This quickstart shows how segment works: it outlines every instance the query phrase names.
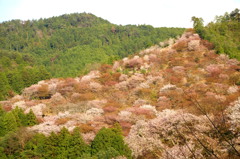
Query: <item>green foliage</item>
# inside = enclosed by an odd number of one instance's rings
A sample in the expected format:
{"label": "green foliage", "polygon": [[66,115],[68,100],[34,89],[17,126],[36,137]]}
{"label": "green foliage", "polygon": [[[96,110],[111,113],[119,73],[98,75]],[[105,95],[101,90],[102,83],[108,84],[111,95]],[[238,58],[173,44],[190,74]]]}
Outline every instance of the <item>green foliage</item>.
{"label": "green foliage", "polygon": [[0,158],[3,159],[7,159],[7,157],[4,152],[4,148],[2,147],[0,147]]}
{"label": "green foliage", "polygon": [[120,153],[113,148],[111,147],[107,147],[106,150],[101,150],[95,155],[100,159],[111,159],[115,157],[120,156]]}
{"label": "green foliage", "polygon": [[77,158],[78,156],[82,156],[83,154],[90,153],[90,148],[84,141],[80,133],[80,132],[79,128],[75,128],[73,131],[72,135],[69,141],[70,146],[71,145],[69,150],[68,152],[69,158]]}
{"label": "green foliage", "polygon": [[36,117],[32,111],[26,114],[24,114],[23,110],[17,107],[11,111],[9,112],[5,112],[0,106],[0,137],[2,137],[12,132],[16,132],[18,129],[19,128],[25,126],[32,126],[38,123]]}
{"label": "green foliage", "polygon": [[24,114],[23,110],[17,107],[15,109],[11,111],[13,113],[17,123],[17,127],[19,127],[23,125],[24,125],[25,118],[25,114]]}
{"label": "green foliage", "polygon": [[45,136],[41,134],[37,134],[30,140],[26,143],[25,150],[21,154],[26,156],[48,158],[68,158],[72,159],[81,158],[81,156],[86,156],[87,153],[90,154],[89,146],[83,141],[82,137],[78,128],[74,129],[72,135],[66,128],[62,128],[59,134],[51,133],[50,137],[45,137]]}
{"label": "green foliage", "polygon": [[16,119],[16,118],[12,112],[8,112],[4,114],[2,118],[3,128],[3,132],[8,132],[6,133],[13,131],[13,132],[17,130],[17,126],[18,126]]}
{"label": "green foliage", "polygon": [[[33,135],[25,129],[20,129],[16,132],[9,133],[2,138],[0,138],[0,152],[4,153],[0,155],[4,157],[11,158],[48,158],[57,159],[61,158],[78,159],[111,159],[118,156],[126,156],[127,158],[131,158],[131,152],[127,145],[124,143],[122,134],[121,129],[119,125],[115,125],[115,128],[102,128],[97,134],[94,140],[90,146],[85,143],[80,133],[79,128],[75,128],[71,134],[66,128],[61,129],[61,131],[57,134],[52,132],[50,136],[45,136],[42,134],[36,133],[38,134]],[[99,146],[103,146],[102,148]],[[99,143],[102,142],[102,144]]]}
{"label": "green foliage", "polygon": [[0,117],[2,117],[2,116],[5,112],[3,109],[1,103],[0,106]]}
{"label": "green foliage", "polygon": [[[121,155],[131,158],[131,151],[128,147],[124,142],[123,137],[120,133],[121,133],[118,128],[102,128],[97,134],[93,141],[91,145],[92,155],[100,155],[100,154],[104,155],[114,155],[115,153],[115,151],[119,153]],[[100,151],[104,151],[106,153],[102,154],[102,152]],[[113,152],[113,154],[108,154],[111,152]],[[99,154],[97,153],[101,153]],[[109,149],[110,148],[112,149]]]}
{"label": "green foliage", "polygon": [[206,26],[204,28],[202,21],[202,19],[200,18],[193,17],[194,24],[194,28],[199,35],[203,38],[213,43],[215,47],[215,50],[219,53],[223,53],[227,54],[232,58],[237,58],[239,61],[240,59],[240,14],[238,9],[236,9],[230,13],[226,13],[222,16],[216,16],[215,21],[210,23]]}
{"label": "green foliage", "polygon": [[3,151],[7,157],[8,158],[19,158],[21,153],[24,149],[25,143],[31,139],[32,135],[26,128],[20,128],[15,132],[11,132],[5,135],[4,137],[0,138],[0,147],[4,148],[3,149]]}
{"label": "green foliage", "polygon": [[204,26],[203,22],[204,22],[202,18],[198,18],[193,16],[192,18],[193,24],[194,29],[198,31],[196,32],[202,37],[204,34],[205,33]]}
{"label": "green foliage", "polygon": [[49,79],[51,76],[44,66],[34,66],[33,58],[28,54],[23,53],[21,54],[16,52],[4,50],[0,49],[0,100],[2,100],[6,99],[9,95],[13,95],[14,93],[13,92],[17,93],[21,93],[22,89],[31,85],[38,82],[39,81],[45,79]]}
{"label": "green foliage", "polygon": [[66,14],[61,16],[30,21],[26,21],[14,20],[1,23],[0,28],[0,73],[2,72],[0,83],[0,101],[8,97],[10,91],[17,93],[21,93],[22,89],[36,83],[41,80],[53,77],[73,77],[87,72],[91,69],[91,65],[94,64],[111,63],[115,60],[132,54],[142,49],[158,43],[164,40],[181,34],[185,30],[182,28],[154,28],[148,25],[134,25],[120,26],[112,24],[109,22],[92,14],[82,13],[81,14],[76,13],[72,14]]}
{"label": "green foliage", "polygon": [[26,157],[27,158],[34,158],[36,156],[43,157],[46,152],[46,144],[45,146],[47,139],[47,137],[45,135],[41,134],[35,134],[26,144],[24,148],[24,150],[25,151],[21,152],[21,155]]}
{"label": "green foliage", "polygon": [[0,72],[0,100],[2,100],[7,97],[10,89],[10,85],[9,85],[8,81],[4,72]]}
{"label": "green foliage", "polygon": [[32,110],[32,108],[29,113],[27,113],[23,119],[24,119],[23,124],[25,126],[32,126],[37,124],[37,119],[35,115]]}

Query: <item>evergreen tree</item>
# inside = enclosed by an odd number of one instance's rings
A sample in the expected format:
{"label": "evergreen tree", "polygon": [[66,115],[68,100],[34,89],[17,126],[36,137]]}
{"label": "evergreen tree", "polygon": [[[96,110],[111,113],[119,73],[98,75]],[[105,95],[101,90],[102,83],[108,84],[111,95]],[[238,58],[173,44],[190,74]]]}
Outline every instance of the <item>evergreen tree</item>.
{"label": "evergreen tree", "polygon": [[5,112],[2,107],[2,105],[0,105],[0,117],[2,117],[5,113]]}
{"label": "evergreen tree", "polygon": [[11,87],[16,93],[20,93],[21,91],[24,87],[24,83],[22,77],[22,76],[18,70],[13,70],[15,71],[8,72],[7,75],[8,80],[10,85],[11,85]]}
{"label": "evergreen tree", "polygon": [[5,135],[5,128],[3,122],[3,117],[5,113],[5,112],[0,104],[0,137]]}
{"label": "evergreen tree", "polygon": [[9,132],[13,132],[17,130],[18,125],[15,117],[13,113],[11,112],[7,112],[7,113],[3,115],[2,124],[3,122],[3,134],[5,134]]}
{"label": "evergreen tree", "polygon": [[58,141],[57,152],[57,156],[61,158],[68,158],[68,154],[69,156],[68,152],[70,148],[70,142],[69,144],[71,136],[67,128],[63,127],[60,132],[57,136],[58,136]]}
{"label": "evergreen tree", "polygon": [[93,141],[92,140],[91,149],[92,155],[94,155],[98,153],[100,151],[107,151],[109,147],[111,147],[117,151],[121,155],[123,155],[129,158],[131,158],[131,152],[127,145],[124,143],[123,136],[119,134],[119,130],[118,130],[115,128],[102,128],[97,134]]}
{"label": "evergreen tree", "polygon": [[8,93],[10,90],[11,89],[9,83],[8,84],[8,79],[6,77],[5,73],[1,72],[0,73],[0,100],[3,100],[8,94]]}
{"label": "evergreen tree", "polygon": [[0,116],[0,137],[5,135],[6,131],[3,123],[3,116],[4,115]]}
{"label": "evergreen tree", "polygon": [[45,156],[46,152],[46,145],[47,137],[45,135],[41,134],[35,134],[26,144],[24,148],[24,151],[20,154],[23,156],[25,156],[25,158],[32,158],[39,157],[41,158]]}
{"label": "evergreen tree", "polygon": [[14,114],[17,124],[18,127],[22,126],[23,124],[24,126],[25,115],[22,109],[17,106],[16,108],[12,110],[13,115]]}
{"label": "evergreen tree", "polygon": [[111,147],[107,147],[106,150],[101,150],[95,155],[100,159],[111,159],[115,157],[120,156],[120,153],[113,148]]}
{"label": "evergreen tree", "polygon": [[48,138],[47,139],[45,145],[45,150],[44,157],[47,158],[55,158],[57,157],[57,153],[58,149],[57,150],[59,140],[58,139],[58,135],[53,132],[52,132]]}
{"label": "evergreen tree", "polygon": [[24,122],[24,126],[32,126],[37,124],[37,119],[35,115],[32,110],[32,108],[29,113],[26,114],[25,118],[23,124]]}
{"label": "evergreen tree", "polygon": [[69,144],[70,148],[68,152],[69,154],[69,158],[75,159],[74,158],[80,157],[85,153],[89,153],[90,151],[89,147],[84,141],[80,133],[80,129],[79,128],[75,128],[73,131],[72,135],[69,141]]}

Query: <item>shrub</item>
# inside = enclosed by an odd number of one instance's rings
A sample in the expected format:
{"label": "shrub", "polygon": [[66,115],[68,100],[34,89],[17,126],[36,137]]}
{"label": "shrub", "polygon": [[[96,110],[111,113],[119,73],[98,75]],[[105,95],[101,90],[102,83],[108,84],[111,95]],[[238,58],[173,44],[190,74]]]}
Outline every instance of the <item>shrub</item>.
{"label": "shrub", "polygon": [[150,62],[157,62],[158,60],[157,55],[153,54],[150,54],[149,57]]}
{"label": "shrub", "polygon": [[155,113],[148,109],[142,108],[137,108],[135,107],[130,110],[130,111],[135,114],[138,115],[144,115],[146,118],[150,118],[149,119],[154,117],[155,115]]}
{"label": "shrub", "polygon": [[86,82],[82,82],[77,84],[73,87],[75,88],[76,92],[81,93],[85,93],[89,91],[90,89],[90,85]]}
{"label": "shrub", "polygon": [[212,76],[214,76],[214,77],[219,75],[221,72],[222,71],[219,65],[211,64],[206,67],[206,71]]}
{"label": "shrub", "polygon": [[95,95],[92,93],[83,93],[85,94],[80,94],[79,96],[79,100],[82,101],[94,100],[95,99]]}
{"label": "shrub", "polygon": [[67,78],[66,80],[65,78],[64,85],[66,87],[74,87],[75,84],[76,86],[77,81],[75,79],[71,78]]}
{"label": "shrub", "polygon": [[177,51],[182,51],[186,49],[188,45],[187,41],[183,40],[180,41],[174,44],[172,48],[176,50]]}
{"label": "shrub", "polygon": [[112,66],[107,64],[102,64],[99,70],[100,72],[104,72],[105,73],[111,70]]}
{"label": "shrub", "polygon": [[130,59],[129,62],[128,60],[125,66],[127,68],[140,68],[143,63],[143,60],[140,58],[132,58],[134,59]]}
{"label": "shrub", "polygon": [[177,87],[176,86],[171,84],[166,84],[168,85],[164,85],[160,90],[161,93],[165,92],[169,90],[175,90]]}
{"label": "shrub", "polygon": [[86,111],[87,116],[88,115],[92,115],[97,116],[103,114],[104,112],[102,109],[98,108],[92,108]]}
{"label": "shrub", "polygon": [[129,134],[132,124],[128,122],[123,121],[121,122],[120,123],[121,127],[122,127],[124,137],[125,136],[127,136]]}
{"label": "shrub", "polygon": [[119,103],[113,100],[109,100],[105,105],[104,107],[111,107],[120,108],[122,105]]}
{"label": "shrub", "polygon": [[192,51],[196,51],[199,50],[200,46],[200,40],[191,40],[188,44],[188,50]]}
{"label": "shrub", "polygon": [[152,90],[153,89],[147,88],[142,88],[137,91],[137,95],[143,98],[151,94]]}
{"label": "shrub", "polygon": [[108,125],[112,125],[117,122],[118,119],[117,118],[116,114],[106,114],[105,116],[104,114],[105,123],[110,124]]}
{"label": "shrub", "polygon": [[181,83],[182,78],[181,77],[172,75],[172,76],[169,77],[169,81],[173,84],[177,84]]}
{"label": "shrub", "polygon": [[94,100],[95,99],[95,95],[93,93],[87,92],[89,93],[80,93],[82,94],[78,93],[73,93],[71,97],[71,101],[75,102],[84,101]]}
{"label": "shrub", "polygon": [[47,84],[44,84],[40,85],[40,87],[38,87],[37,95],[38,94],[37,96],[41,99],[44,99],[52,97],[51,96],[49,92],[48,85]]}
{"label": "shrub", "polygon": [[227,94],[232,94],[238,92],[239,90],[238,86],[230,86],[227,91],[229,93]]}
{"label": "shrub", "polygon": [[82,124],[78,127],[80,127],[82,133],[86,133],[93,132],[94,131],[94,127],[89,124]]}
{"label": "shrub", "polygon": [[68,95],[70,93],[74,90],[74,86],[73,88],[72,86],[65,83],[60,83],[62,84],[58,84],[57,87],[57,92],[58,92],[64,96]]}
{"label": "shrub", "polygon": [[210,41],[205,40],[202,40],[201,39],[200,44],[204,46],[209,50],[215,49],[213,48],[215,47],[214,44],[209,42]]}
{"label": "shrub", "polygon": [[109,86],[113,86],[117,84],[119,82],[113,81],[106,81],[104,84],[104,85]]}
{"label": "shrub", "polygon": [[62,104],[66,102],[66,100],[61,94],[57,92],[57,93],[54,94],[51,98],[51,102],[54,104],[59,104],[57,105]]}
{"label": "shrub", "polygon": [[112,106],[107,106],[103,108],[104,112],[108,113],[113,112],[114,112],[118,109],[116,107]]}
{"label": "shrub", "polygon": [[234,85],[234,84],[239,85],[240,85],[240,73],[235,73],[230,75],[230,80],[229,78],[230,83]]}
{"label": "shrub", "polygon": [[102,89],[102,85],[96,82],[90,82],[90,84],[89,85],[92,92],[96,92],[101,90]]}
{"label": "shrub", "polygon": [[118,83],[119,82],[119,78],[121,75],[121,74],[117,72],[115,73],[111,73],[107,72],[109,73],[103,73],[99,79],[100,82],[105,85],[114,85]]}
{"label": "shrub", "polygon": [[80,101],[80,100],[79,97],[80,99],[80,94],[78,93],[73,93],[71,96],[71,101],[74,102]]}
{"label": "shrub", "polygon": [[63,118],[60,118],[55,121],[55,124],[58,125],[63,125],[69,121],[71,119],[67,117]]}

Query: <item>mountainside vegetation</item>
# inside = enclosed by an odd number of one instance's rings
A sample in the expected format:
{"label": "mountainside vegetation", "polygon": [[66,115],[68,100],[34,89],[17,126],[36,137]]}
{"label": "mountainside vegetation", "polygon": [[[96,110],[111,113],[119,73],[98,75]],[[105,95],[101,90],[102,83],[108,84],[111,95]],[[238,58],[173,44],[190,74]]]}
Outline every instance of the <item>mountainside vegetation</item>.
{"label": "mountainside vegetation", "polygon": [[[11,50],[20,54],[19,58],[8,56],[17,64],[4,67],[6,68],[32,69],[37,71],[27,76],[19,76],[24,79],[28,77],[40,79],[42,73],[49,75],[49,79],[40,81],[23,89],[19,95],[13,94],[12,98],[0,102],[0,158],[5,159],[46,159],[50,158],[57,159],[154,159],[239,159],[240,153],[240,61],[234,57],[237,45],[236,41],[237,37],[228,37],[239,30],[231,31],[225,28],[227,33],[220,36],[221,31],[217,30],[211,34],[208,26],[204,27],[201,18],[193,17],[194,28],[186,29],[183,34],[175,39],[166,40],[132,54],[125,54],[122,59],[113,60],[120,57],[124,54],[99,56],[90,51],[92,49],[99,53],[103,51],[111,45],[105,44],[98,48],[90,45],[77,45],[64,50],[52,48],[53,53],[57,53],[57,49],[63,54],[56,57],[51,64],[63,57],[62,65],[70,61],[74,63],[73,59],[78,57],[79,52],[87,58],[83,72],[91,71],[76,77],[58,78],[52,78],[48,71],[37,73],[38,69],[48,70],[48,65],[40,66],[34,58],[41,57],[30,53]],[[225,53],[220,52],[217,44],[204,39],[206,35],[212,38],[218,38],[223,37],[233,42],[232,49],[225,48]],[[3,88],[11,90],[11,86],[8,82],[8,77],[4,73],[1,79]],[[94,60],[100,60],[103,56],[108,62],[89,64]],[[114,38],[116,26],[111,23],[110,33]],[[79,28],[97,24],[93,23],[80,23]],[[131,46],[132,37],[127,35],[127,40]],[[234,18],[228,24],[237,23],[238,19]],[[129,46],[123,42],[118,48]],[[71,24],[63,23],[60,28]],[[105,24],[109,22],[98,19]],[[22,59],[18,64],[16,59]],[[23,80],[23,86],[28,80]],[[134,28],[143,26],[130,26]],[[67,56],[69,53],[73,58]],[[145,29],[151,26],[144,26]],[[29,76],[35,74],[39,76]]]}
{"label": "mountainside vegetation", "polygon": [[[74,77],[86,73],[90,70],[95,69],[103,63],[110,63],[115,60],[122,58],[167,39],[175,37],[183,32],[184,28],[154,28],[148,25],[130,25],[124,26],[112,24],[109,22],[92,14],[84,13],[74,13],[51,18],[28,21],[15,20],[4,22],[0,24],[0,77],[1,75],[0,84],[1,88],[0,99],[1,100],[16,93],[20,93],[22,89],[41,80],[53,77]],[[18,84],[15,82],[21,82]]]}
{"label": "mountainside vegetation", "polygon": [[203,24],[203,20],[202,18],[192,17],[192,19],[194,22],[194,28],[199,35],[204,39],[209,41],[214,44],[214,48],[217,52],[218,53],[224,53],[228,55],[232,58],[236,58],[240,61],[240,13],[239,9],[236,9],[230,13],[224,13],[226,14],[220,16],[216,16],[215,21],[210,23],[206,26],[204,28]]}
{"label": "mountainside vegetation", "polygon": [[[0,137],[0,148],[3,158],[88,158],[94,159],[129,158],[145,159],[160,158],[166,159],[187,158],[225,158],[238,159],[240,155],[239,138],[240,122],[239,118],[240,112],[240,92],[239,84],[240,74],[238,70],[240,63],[237,59],[231,59],[225,54],[218,55],[208,46],[212,44],[200,38],[192,29],[188,29],[179,39],[166,41],[160,45],[168,47],[153,46],[134,55],[115,61],[113,65],[103,64],[98,70],[94,70],[85,75],[73,78],[55,78],[48,80],[44,80],[24,89],[22,94],[1,102],[3,108],[9,114],[3,116],[3,123],[10,123],[13,132]],[[26,113],[32,111],[37,119],[37,123],[28,122],[27,128],[19,129],[14,121],[14,110],[22,109]],[[34,119],[32,114],[29,119]]]}

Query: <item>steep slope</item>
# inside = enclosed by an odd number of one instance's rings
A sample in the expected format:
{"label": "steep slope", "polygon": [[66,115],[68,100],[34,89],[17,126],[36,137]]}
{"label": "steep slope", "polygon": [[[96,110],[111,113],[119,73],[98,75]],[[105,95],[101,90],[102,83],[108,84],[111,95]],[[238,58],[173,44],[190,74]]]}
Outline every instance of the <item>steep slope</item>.
{"label": "steep slope", "polygon": [[[44,19],[29,21],[14,20],[1,23],[0,28],[0,35],[1,41],[0,48],[4,50],[11,50],[23,53],[30,53],[37,65],[44,65],[53,77],[63,77],[76,76],[83,72],[87,64],[98,63],[105,63],[110,62],[115,58],[121,58],[147,47],[158,43],[163,40],[182,34],[184,30],[183,28],[154,28],[151,26],[144,25],[138,26],[132,25],[122,26],[115,25],[103,19],[92,14],[84,13],[75,13],[73,14],[65,14],[61,16]],[[99,57],[94,59],[88,57],[87,55],[91,53]],[[66,59],[72,61],[66,63]],[[101,51],[96,52],[97,49]]]}
{"label": "steep slope", "polygon": [[136,54],[115,62],[113,65],[102,65],[99,70],[92,71],[87,75],[74,78],[59,79],[58,78],[42,81],[25,89],[21,96],[17,96],[8,101],[2,102],[3,108],[10,109],[18,106],[28,113],[31,108],[41,123],[28,129],[30,131],[39,132],[49,135],[52,131],[59,132],[62,127],[67,127],[71,132],[76,126],[80,127],[84,140],[88,142],[92,141],[96,133],[103,127],[112,127],[116,122],[120,124],[123,130],[125,137],[125,142],[131,147],[133,158],[238,158],[240,150],[239,143],[240,143],[239,136],[240,123],[239,116],[240,112],[239,105],[240,100],[239,83],[240,82],[239,63],[236,59],[229,59],[227,55],[217,55],[214,50],[210,50],[210,43],[202,39],[190,30],[189,30],[178,39],[166,41],[160,44],[168,47],[153,46]]}
{"label": "steep slope", "polygon": [[[133,25],[122,26],[113,24],[103,19],[92,14],[84,13],[76,13],[72,14],[66,14],[61,16],[44,19],[28,21],[15,20],[4,22],[0,24],[0,73],[4,80],[0,80],[0,85],[5,85],[0,93],[0,101],[12,96],[16,93],[20,93],[22,89],[38,82],[38,81],[55,77],[73,77],[87,73],[91,70],[97,68],[104,63],[110,63],[116,59],[120,59],[159,42],[169,38],[181,35],[184,30],[183,28],[153,28],[152,26],[144,25],[137,26]],[[15,79],[13,74],[18,76]],[[20,84],[16,85],[17,80]]]}

